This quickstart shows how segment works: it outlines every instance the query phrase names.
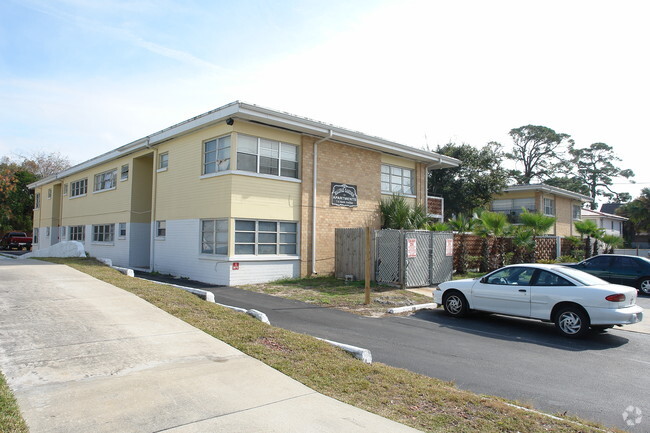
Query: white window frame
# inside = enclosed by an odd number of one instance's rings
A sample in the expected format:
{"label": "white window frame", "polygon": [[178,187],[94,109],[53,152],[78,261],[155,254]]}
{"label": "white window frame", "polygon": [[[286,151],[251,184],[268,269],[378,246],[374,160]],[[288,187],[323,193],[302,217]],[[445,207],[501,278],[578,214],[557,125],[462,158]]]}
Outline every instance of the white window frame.
{"label": "white window frame", "polygon": [[68,195],[68,183],[65,183],[63,186],[63,195],[66,196]]}
{"label": "white window frame", "polygon": [[205,219],[201,220],[200,231],[200,253],[204,255],[209,255],[228,256],[229,240],[228,236],[229,230],[229,219]]}
{"label": "white window frame", "polygon": [[47,196],[48,200],[52,198],[52,188],[48,188],[47,192]]}
{"label": "white window frame", "polygon": [[99,192],[113,190],[116,188],[117,169],[113,169],[99,173],[94,175],[94,192]]}
{"label": "white window frame", "polygon": [[556,212],[555,203],[555,199],[553,198],[544,197],[543,200],[543,209],[544,215],[551,216],[555,216],[555,210]]}
{"label": "white window frame", "polygon": [[[223,172],[231,169],[231,153],[232,139],[230,134],[204,141],[202,147],[202,173],[203,175]],[[214,150],[208,150],[208,146],[214,142]],[[224,156],[224,158],[219,158],[219,156]]]}
{"label": "white window frame", "polygon": [[127,226],[125,222],[122,222],[118,224],[118,238],[123,239],[125,239],[127,234]]}
{"label": "white window frame", "polygon": [[85,242],[85,226],[83,225],[79,225],[75,226],[69,226],[68,235],[68,240],[74,241]]}
{"label": "white window frame", "polygon": [[33,228],[32,234],[33,240],[33,244],[38,244],[39,242],[39,228]]}
{"label": "white window frame", "polygon": [[[278,256],[297,256],[299,251],[298,238],[298,221],[258,220],[236,219],[234,234],[235,255],[250,255],[267,257]],[[274,245],[275,253],[264,252],[262,247],[270,247]],[[253,229],[245,229],[241,227],[245,224],[253,224]],[[249,248],[253,246],[252,252],[242,251],[243,247]],[[293,247],[293,252],[282,252],[284,246],[284,249]],[[267,229],[271,224],[275,224],[276,227],[274,231]],[[275,235],[275,241],[269,241],[270,235]],[[293,226],[294,230],[286,230],[288,226]],[[293,240],[288,243],[287,238],[293,236]],[[252,239],[245,239],[245,237],[251,237],[252,234]]]}
{"label": "white window frame", "polygon": [[574,205],[576,204],[572,205],[572,219],[575,220],[581,220],[581,211],[582,207],[579,205]]}
{"label": "white window frame", "polygon": [[128,180],[129,174],[129,164],[125,164],[121,166],[120,171],[120,181],[124,181]]}
{"label": "white window frame", "polygon": [[[386,194],[396,194],[410,196],[415,196],[415,169],[386,164],[381,164],[380,183],[381,181],[381,193]],[[408,172],[408,176],[403,174]],[[404,181],[408,178],[408,182]]]}
{"label": "white window frame", "polygon": [[115,238],[115,224],[100,224],[96,225],[92,225],[92,239],[93,243],[108,244],[113,243]]}
{"label": "white window frame", "polygon": [[40,208],[40,202],[41,194],[37,192],[36,194],[35,192],[35,199],[34,210],[35,210]]}
{"label": "white window frame", "polygon": [[160,239],[164,239],[166,236],[166,220],[157,220],[156,223],[156,238]]}
{"label": "white window frame", "polygon": [[[263,175],[282,177],[293,179],[300,179],[300,169],[299,146],[292,144],[274,140],[242,134],[238,134],[237,143],[237,170],[244,172],[255,173]],[[240,156],[255,156],[255,170],[242,169],[243,161],[240,161]],[[239,145],[242,139],[252,139],[256,140],[256,149],[254,154],[252,151],[242,151],[243,147]],[[263,162],[267,160],[272,160],[277,159],[276,167],[269,165],[271,172],[266,172],[263,168]],[[273,153],[271,156],[263,154],[266,152],[275,152],[276,149],[271,148],[277,144],[277,158]],[[295,164],[295,168],[283,167],[283,163]],[[295,161],[283,156],[285,155],[295,155]],[[295,169],[295,175],[282,174]],[[270,148],[264,146],[271,146]],[[276,170],[277,173],[272,172]]]}
{"label": "white window frame", "polygon": [[84,178],[70,183],[70,198],[84,196],[87,194],[88,178]]}
{"label": "white window frame", "polygon": [[168,169],[169,163],[169,152],[163,152],[158,155],[158,167],[157,171],[165,171]]}

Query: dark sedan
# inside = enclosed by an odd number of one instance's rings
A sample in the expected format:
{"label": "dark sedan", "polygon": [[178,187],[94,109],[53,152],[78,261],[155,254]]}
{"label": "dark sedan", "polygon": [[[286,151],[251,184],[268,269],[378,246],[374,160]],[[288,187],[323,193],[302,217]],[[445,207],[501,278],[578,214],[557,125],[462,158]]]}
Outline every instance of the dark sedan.
{"label": "dark sedan", "polygon": [[606,254],[608,255],[598,255],[575,264],[566,264],[566,266],[572,267],[597,276],[602,279],[615,284],[621,284],[635,287],[645,294],[650,296],[650,259],[642,257],[626,255]]}

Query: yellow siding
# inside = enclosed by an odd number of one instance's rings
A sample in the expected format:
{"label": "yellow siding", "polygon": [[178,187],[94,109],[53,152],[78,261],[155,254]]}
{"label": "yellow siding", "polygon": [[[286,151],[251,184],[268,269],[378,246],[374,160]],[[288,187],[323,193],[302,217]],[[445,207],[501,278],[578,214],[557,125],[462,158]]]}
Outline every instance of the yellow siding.
{"label": "yellow siding", "polygon": [[233,128],[236,131],[243,134],[280,141],[291,144],[297,145],[301,145],[301,135],[297,133],[275,128],[271,128],[252,123],[235,121]]}
{"label": "yellow siding", "polygon": [[415,169],[416,167],[416,162],[411,160],[390,155],[382,154],[381,157],[381,163],[386,164],[393,165],[406,168]]}
{"label": "yellow siding", "polygon": [[301,192],[301,183],[295,182],[262,178],[243,175],[231,175],[232,183],[232,206],[231,215],[236,218],[261,218],[276,220],[299,221],[301,212],[300,202]]}

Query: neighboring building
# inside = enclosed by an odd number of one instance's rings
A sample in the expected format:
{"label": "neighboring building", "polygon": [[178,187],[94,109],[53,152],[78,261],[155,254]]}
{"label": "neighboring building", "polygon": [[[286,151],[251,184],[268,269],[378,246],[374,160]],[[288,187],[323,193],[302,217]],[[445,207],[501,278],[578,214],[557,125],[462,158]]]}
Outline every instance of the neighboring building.
{"label": "neighboring building", "polygon": [[525,210],[532,212],[539,212],[545,215],[556,217],[556,222],[548,234],[562,236],[574,236],[578,235],[573,222],[581,220],[581,211],[584,203],[592,201],[590,197],[568,190],[543,184],[527,184],[525,185],[515,185],[506,187],[503,193],[494,196],[490,206],[492,211],[507,214],[510,223],[516,224],[520,223],[519,216]]}
{"label": "neighboring building", "polygon": [[591,220],[595,222],[598,227],[605,230],[605,234],[623,237],[623,223],[628,220],[628,218],[599,211],[583,208],[581,211],[582,220]]}
{"label": "neighboring building", "polygon": [[[224,285],[268,281],[280,278],[332,273],[334,269],[334,230],[340,227],[380,226],[379,201],[394,193],[405,195],[411,203],[427,204],[427,170],[459,166],[456,159],[300,117],[240,102],[234,102],[145,137],[30,185],[35,192],[34,227],[34,249],[44,248],[63,240],[81,240],[91,256],[113,259],[114,265],[142,268]],[[428,206],[433,215],[442,207],[441,199],[435,198],[436,206]]]}

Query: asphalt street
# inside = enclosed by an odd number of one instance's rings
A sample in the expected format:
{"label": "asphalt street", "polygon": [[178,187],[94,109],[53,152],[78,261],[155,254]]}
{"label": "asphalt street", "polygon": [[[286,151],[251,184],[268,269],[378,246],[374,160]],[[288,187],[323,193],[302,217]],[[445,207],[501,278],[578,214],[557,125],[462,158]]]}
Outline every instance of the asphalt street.
{"label": "asphalt street", "polygon": [[[483,394],[495,395],[528,404],[547,413],[568,413],[630,431],[650,431],[627,426],[621,414],[630,406],[637,407],[646,414],[646,423],[650,424],[650,381],[646,372],[650,366],[650,335],[617,329],[602,333],[593,333],[581,340],[571,340],[556,334],[552,324],[495,315],[476,315],[463,319],[450,318],[440,310],[424,310],[407,317],[368,318],[336,310],[229,287],[215,287],[194,283],[182,282],[214,293],[216,302],[248,309],[256,309],[266,313],[272,325],[307,334],[369,349],[375,362],[380,362],[456,383],[460,388]],[[641,298],[639,302],[650,310],[650,298]]]}

